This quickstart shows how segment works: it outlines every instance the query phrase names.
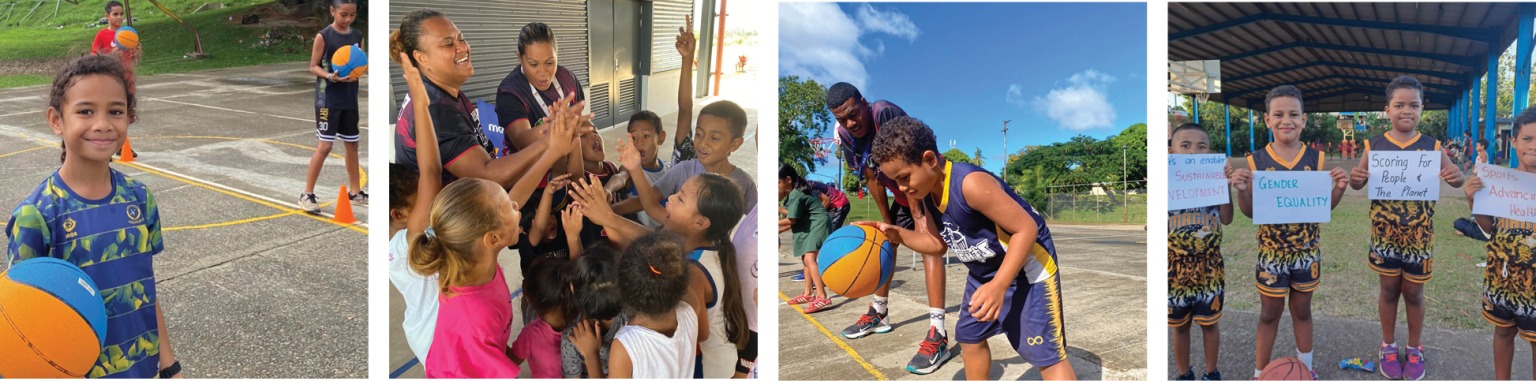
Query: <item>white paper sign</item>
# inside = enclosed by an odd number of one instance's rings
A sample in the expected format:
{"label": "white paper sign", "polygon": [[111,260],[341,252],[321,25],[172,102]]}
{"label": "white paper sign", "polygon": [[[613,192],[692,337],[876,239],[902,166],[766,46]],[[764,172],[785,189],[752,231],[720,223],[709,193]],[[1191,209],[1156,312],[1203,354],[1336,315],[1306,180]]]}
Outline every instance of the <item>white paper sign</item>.
{"label": "white paper sign", "polygon": [[1474,203],[1473,214],[1484,215],[1536,223],[1536,174],[1518,171],[1514,169],[1478,163],[1474,173],[1483,181],[1483,188],[1474,194]]}
{"label": "white paper sign", "polygon": [[1226,158],[1223,154],[1169,154],[1168,159],[1168,210],[1178,210],[1230,203],[1229,188],[1225,174]]}
{"label": "white paper sign", "polygon": [[1324,223],[1330,222],[1333,183],[1328,172],[1318,171],[1254,171],[1253,176],[1253,217],[1255,224]]}
{"label": "white paper sign", "polygon": [[1367,191],[1370,200],[1394,200],[1431,201],[1438,200],[1440,196],[1440,187],[1441,151],[1372,151],[1368,160],[1370,174]]}

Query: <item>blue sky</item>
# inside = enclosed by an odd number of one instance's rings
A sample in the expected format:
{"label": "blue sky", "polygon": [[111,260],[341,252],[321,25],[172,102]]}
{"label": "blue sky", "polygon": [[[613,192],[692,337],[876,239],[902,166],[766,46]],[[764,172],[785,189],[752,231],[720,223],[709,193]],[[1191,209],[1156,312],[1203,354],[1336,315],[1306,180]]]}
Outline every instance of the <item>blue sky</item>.
{"label": "blue sky", "polygon": [[[997,172],[1002,166],[1002,120],[1009,120],[1008,151],[1015,152],[1022,147],[1064,141],[1079,134],[1101,138],[1118,133],[1131,124],[1146,122],[1146,4],[1127,3],[1099,4],[987,3],[949,4],[905,3],[786,3],[780,5],[780,74],[812,78],[826,86],[841,81],[854,83],[870,101],[889,100],[936,129],[940,150],[948,150],[950,141],[969,155],[979,146],[987,158],[986,168]],[[831,162],[816,173],[835,175],[837,162]]]}

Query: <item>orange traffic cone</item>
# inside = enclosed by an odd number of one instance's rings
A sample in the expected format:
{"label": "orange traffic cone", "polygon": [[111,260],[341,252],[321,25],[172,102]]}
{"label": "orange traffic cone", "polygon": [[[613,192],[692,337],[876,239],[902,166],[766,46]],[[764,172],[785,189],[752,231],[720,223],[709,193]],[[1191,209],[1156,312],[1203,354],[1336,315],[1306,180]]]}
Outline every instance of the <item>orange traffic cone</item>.
{"label": "orange traffic cone", "polygon": [[354,224],[358,222],[354,216],[350,202],[348,191],[346,185],[341,186],[337,202],[335,203],[336,211],[333,218],[334,222],[345,224]]}
{"label": "orange traffic cone", "polygon": [[129,139],[125,137],[124,145],[121,147],[120,152],[119,161],[125,163],[129,163],[134,162],[135,156],[130,143]]}

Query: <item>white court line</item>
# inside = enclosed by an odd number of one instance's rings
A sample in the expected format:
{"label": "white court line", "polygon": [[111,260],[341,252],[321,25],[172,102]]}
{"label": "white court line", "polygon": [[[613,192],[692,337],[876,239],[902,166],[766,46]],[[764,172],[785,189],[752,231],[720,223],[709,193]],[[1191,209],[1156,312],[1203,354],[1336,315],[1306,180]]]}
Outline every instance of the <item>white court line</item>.
{"label": "white court line", "polygon": [[[289,202],[276,200],[276,199],[259,194],[224,185],[219,183],[187,175],[140,162],[133,162],[134,165],[140,166],[202,183],[214,187],[280,205],[289,205]],[[333,213],[321,212],[309,212],[307,213],[331,218],[335,217]],[[354,225],[367,229],[369,225],[365,222],[360,221]]]}
{"label": "white court line", "polygon": [[[216,106],[205,105],[186,102],[174,101],[162,98],[143,98],[146,100],[151,100],[184,105],[208,108],[234,112],[244,113],[286,119],[300,121],[309,123],[313,123],[314,119],[293,117],[280,115],[261,113],[245,110],[234,109]],[[360,122],[359,127],[360,130],[366,130],[369,128]]]}
{"label": "white court line", "polygon": [[1081,271],[1094,273],[1137,280],[1144,282],[1147,278],[1142,276],[1137,276],[1097,270],[1073,267],[1061,266],[1058,264],[1058,269],[1069,269],[1075,271]]}
{"label": "white court line", "polygon": [[1089,239],[1118,238],[1145,238],[1145,234],[1120,234],[1118,235],[1088,236],[1089,237],[1074,237],[1060,238],[1052,237],[1052,240],[1056,242],[1065,241]]}

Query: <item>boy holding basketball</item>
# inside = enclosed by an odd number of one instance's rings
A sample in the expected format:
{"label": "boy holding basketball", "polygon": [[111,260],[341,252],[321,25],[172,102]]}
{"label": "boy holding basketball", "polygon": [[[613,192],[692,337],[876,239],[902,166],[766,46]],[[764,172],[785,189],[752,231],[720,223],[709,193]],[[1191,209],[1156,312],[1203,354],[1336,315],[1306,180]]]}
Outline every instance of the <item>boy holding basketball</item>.
{"label": "boy holding basketball", "polygon": [[[1224,264],[1220,245],[1222,241],[1221,226],[1231,224],[1233,216],[1232,204],[1225,204],[1169,211],[1168,233],[1169,285],[1168,310],[1168,325],[1174,330],[1173,339],[1175,363],[1182,373],[1174,378],[1180,380],[1195,380],[1195,373],[1190,361],[1191,323],[1200,326],[1204,345],[1205,364],[1203,380],[1222,379],[1217,366],[1220,343],[1220,331],[1217,324],[1220,319],[1224,297]],[[1198,124],[1184,124],[1174,130],[1170,154],[1211,154],[1208,132]],[[1227,167],[1226,171],[1229,176],[1233,168]]]}
{"label": "boy holding basketball", "polygon": [[117,31],[122,27],[125,20],[125,7],[119,0],[110,0],[104,5],[105,13],[104,17],[109,24],[97,33],[93,40],[91,53],[101,55],[117,53],[125,69],[130,93],[135,92],[133,68],[142,52],[142,46],[135,46],[130,49],[125,49],[115,44]]}
{"label": "boy holding basketball", "polygon": [[[1369,215],[1371,219],[1371,243],[1368,255],[1368,266],[1379,275],[1378,311],[1382,337],[1378,355],[1381,374],[1389,379],[1421,379],[1426,371],[1421,338],[1424,314],[1424,286],[1431,278],[1435,201],[1371,200]],[[1392,80],[1387,89],[1388,103],[1384,111],[1391,122],[1391,129],[1364,142],[1363,158],[1350,174],[1350,186],[1356,190],[1363,189],[1370,179],[1370,153],[1374,151],[1410,151],[1433,152],[1441,156],[1440,178],[1453,187],[1460,188],[1465,178],[1445,154],[1439,141],[1416,131],[1422,109],[1422,84],[1412,77],[1402,76]],[[1401,361],[1395,339],[1397,309],[1399,298],[1405,303],[1408,331],[1406,361]]]}
{"label": "boy holding basketball", "polygon": [[1003,333],[1023,359],[1039,369],[1044,379],[1076,379],[1066,353],[1060,286],[1054,245],[1046,220],[995,175],[972,164],[946,161],[938,150],[932,130],[925,123],[905,116],[884,123],[876,134],[868,159],[899,186],[911,203],[915,230],[882,222],[858,222],[882,230],[890,240],[930,257],[942,257],[948,249],[954,251],[968,269],[960,317],[956,325],[956,339],[960,344],[967,379],[990,379],[991,352],[987,339]]}
{"label": "boy holding basketball", "polygon": [[[1269,364],[1278,328],[1279,320],[1288,298],[1299,359],[1312,370],[1312,329],[1310,300],[1320,281],[1321,248],[1320,243],[1320,224],[1316,223],[1262,224],[1258,229],[1258,256],[1256,266],[1256,285],[1261,296],[1261,310],[1256,339],[1255,378]],[[1274,131],[1275,141],[1248,157],[1248,168],[1235,169],[1228,181],[1236,190],[1236,198],[1243,215],[1253,217],[1253,189],[1254,171],[1319,171],[1325,168],[1325,159],[1322,152],[1309,148],[1299,141],[1302,128],[1306,125],[1301,92],[1293,86],[1281,85],[1270,91],[1266,97],[1265,123]],[[1349,182],[1343,168],[1335,168],[1329,172],[1332,184],[1330,209],[1337,206]]]}

